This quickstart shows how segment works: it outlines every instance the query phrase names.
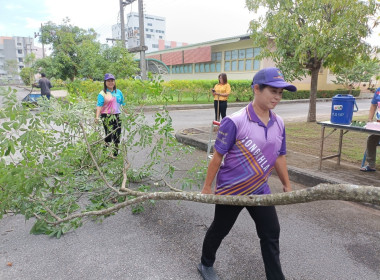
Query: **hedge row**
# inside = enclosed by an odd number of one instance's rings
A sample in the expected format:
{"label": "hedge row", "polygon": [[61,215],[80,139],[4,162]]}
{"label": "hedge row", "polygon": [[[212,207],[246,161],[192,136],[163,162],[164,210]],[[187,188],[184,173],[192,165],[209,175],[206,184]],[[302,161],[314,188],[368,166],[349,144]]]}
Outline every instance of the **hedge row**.
{"label": "hedge row", "polygon": [[[196,102],[206,101],[210,102],[213,98],[210,89],[214,87],[217,81],[211,80],[174,80],[165,82],[161,81],[120,80],[116,81],[117,88],[121,90],[125,94],[127,101],[131,102],[140,103],[143,101],[153,101],[158,102],[171,100],[174,102],[183,102],[184,99]],[[97,95],[103,89],[103,82],[88,80],[85,81],[77,80],[66,85],[69,93],[90,99],[96,100]],[[251,88],[251,80],[231,80],[230,83],[232,92],[229,101],[238,101],[242,102],[252,100],[253,96]],[[306,90],[300,90],[296,92],[287,92],[283,95],[283,99],[291,100],[298,99],[308,99],[310,95],[310,91]],[[322,90],[317,92],[317,98],[331,98],[338,94],[349,94],[349,90]],[[358,96],[361,90],[354,90],[350,93],[354,96]]]}

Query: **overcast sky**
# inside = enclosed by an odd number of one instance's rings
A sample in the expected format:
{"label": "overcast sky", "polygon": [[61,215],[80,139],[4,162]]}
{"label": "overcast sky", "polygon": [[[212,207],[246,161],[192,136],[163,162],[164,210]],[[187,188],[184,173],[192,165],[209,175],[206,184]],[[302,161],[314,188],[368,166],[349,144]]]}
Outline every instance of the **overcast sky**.
{"label": "overcast sky", "polygon": [[[249,12],[245,6],[245,0],[144,0],[144,13],[166,17],[166,40],[190,43],[195,43],[244,34],[248,33],[249,21],[254,18],[255,14]],[[5,0],[0,0],[0,36],[19,36],[34,37],[34,32],[38,32],[41,24],[50,20],[57,24],[62,23],[62,19],[66,17],[70,18],[72,24],[84,28],[94,28],[100,35],[99,40],[104,43],[106,38],[111,36],[111,26],[119,21],[119,0],[17,0],[13,1]],[[370,41],[372,45],[380,45],[379,28]],[[137,0],[133,4],[125,7],[126,14],[131,11],[138,12]]]}

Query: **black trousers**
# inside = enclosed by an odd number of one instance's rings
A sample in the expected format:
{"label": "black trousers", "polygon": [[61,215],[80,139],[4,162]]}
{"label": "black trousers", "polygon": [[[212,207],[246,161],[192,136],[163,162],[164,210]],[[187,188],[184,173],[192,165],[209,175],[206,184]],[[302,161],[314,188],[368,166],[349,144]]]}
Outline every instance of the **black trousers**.
{"label": "black trousers", "polygon": [[257,234],[260,240],[261,251],[264,263],[266,275],[267,279],[274,280],[285,280],[281,267],[279,255],[279,245],[280,227],[275,207],[273,206],[253,206],[245,207],[241,206],[219,205],[215,205],[215,210],[214,219],[206,234],[203,245],[201,261],[203,265],[210,267],[215,263],[216,253],[222,241],[230,231],[242,209],[246,207],[256,226]]}
{"label": "black trousers", "polygon": [[[101,117],[106,136],[105,139],[106,144],[109,145],[112,141],[115,145],[116,148],[120,142],[121,130],[121,121],[119,117],[119,114],[101,114]],[[116,149],[116,153],[117,155],[117,151]]]}
{"label": "black trousers", "polygon": [[218,105],[218,101],[216,100],[214,100],[215,117],[215,120],[218,120],[218,117],[221,115],[222,119],[225,117],[226,117],[227,104],[227,101],[219,101],[219,116],[218,115],[217,111]]}

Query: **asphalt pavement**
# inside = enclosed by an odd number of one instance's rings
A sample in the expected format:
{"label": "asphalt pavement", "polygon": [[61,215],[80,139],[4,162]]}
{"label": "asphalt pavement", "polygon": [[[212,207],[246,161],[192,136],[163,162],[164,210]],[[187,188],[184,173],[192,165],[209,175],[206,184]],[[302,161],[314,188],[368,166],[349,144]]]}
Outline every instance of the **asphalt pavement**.
{"label": "asphalt pavement", "polygon": [[[204,235],[212,220],[214,205],[188,202],[159,201],[154,205],[145,205],[145,211],[140,214],[132,214],[130,209],[125,209],[99,223],[89,221],[80,228],[57,239],[42,235],[35,236],[28,233],[34,221],[24,221],[23,216],[8,216],[0,221],[0,280],[25,280],[58,279],[67,280],[102,279],[170,279],[201,280],[195,266],[199,262]],[[380,276],[380,211],[359,204],[339,201],[320,201],[309,203],[276,207],[281,225],[281,235],[280,242],[282,266],[287,279],[321,280],[356,279],[377,280]],[[218,252],[215,267],[221,279],[239,280],[243,279],[261,280],[265,278],[259,243],[253,223],[247,211],[242,211],[235,225],[223,242]],[[205,157],[205,152],[196,149],[193,154],[176,163],[179,170]],[[273,175],[269,181],[272,192],[281,192],[281,182]],[[293,189],[301,189],[303,185],[293,183]]]}

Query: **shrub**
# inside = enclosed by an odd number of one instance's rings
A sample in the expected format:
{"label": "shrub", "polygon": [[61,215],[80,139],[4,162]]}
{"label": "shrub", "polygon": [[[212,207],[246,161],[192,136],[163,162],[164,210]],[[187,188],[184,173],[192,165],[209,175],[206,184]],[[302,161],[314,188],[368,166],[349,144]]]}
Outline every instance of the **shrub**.
{"label": "shrub", "polygon": [[33,81],[33,77],[34,73],[33,69],[29,67],[24,67],[20,72],[20,76],[22,80],[25,85],[31,85]]}
{"label": "shrub", "polygon": [[[173,80],[165,82],[158,80],[151,80],[145,81],[129,79],[116,79],[117,88],[122,91],[127,102],[140,104],[152,102],[165,104],[170,99],[174,97],[177,102],[182,102],[185,97],[195,102],[201,99],[210,102],[213,98],[210,89],[214,87],[217,81],[213,80]],[[96,100],[97,95],[103,88],[103,81],[81,80],[76,80],[66,85],[69,93],[87,99]],[[244,102],[251,101],[253,97],[250,80],[230,80],[231,90],[231,95],[228,101]],[[310,90],[300,90],[296,92],[290,92],[286,91],[282,98],[287,100],[302,99],[309,99],[310,95]],[[351,92],[346,89],[339,89],[337,90],[321,90],[317,92],[317,98],[331,98],[338,94],[348,94]],[[356,97],[360,94],[360,90],[352,90],[351,94]]]}

